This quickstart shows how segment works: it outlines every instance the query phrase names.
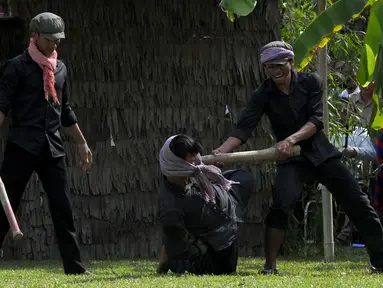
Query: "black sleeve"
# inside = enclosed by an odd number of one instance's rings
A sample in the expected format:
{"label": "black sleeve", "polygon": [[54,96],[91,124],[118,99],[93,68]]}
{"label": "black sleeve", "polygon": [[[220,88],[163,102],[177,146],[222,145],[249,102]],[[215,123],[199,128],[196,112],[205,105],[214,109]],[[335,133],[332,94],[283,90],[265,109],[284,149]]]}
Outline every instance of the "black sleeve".
{"label": "black sleeve", "polygon": [[70,93],[68,76],[67,75],[63,86],[62,97],[62,104],[61,119],[61,123],[63,127],[69,127],[77,123],[77,118],[73,110],[70,105],[69,100]]}
{"label": "black sleeve", "polygon": [[194,259],[200,255],[200,251],[199,247],[195,244],[190,243],[187,236],[189,234],[185,228],[183,219],[182,214],[178,211],[171,211],[161,216],[160,220],[162,224],[164,235],[164,241],[165,249],[167,254],[170,259],[178,260],[185,259]]}
{"label": "black sleeve", "polygon": [[313,123],[317,128],[318,131],[323,129],[324,128],[323,123],[323,104],[322,100],[323,90],[323,82],[319,75],[315,73],[314,72],[310,78],[309,87],[311,92],[309,98],[310,96],[308,103],[308,115],[309,119],[308,121]]}
{"label": "black sleeve", "polygon": [[19,83],[19,78],[16,69],[14,61],[7,61],[2,68],[2,74],[0,80],[0,111],[4,113],[6,117],[11,109],[12,99],[16,93]]}
{"label": "black sleeve", "polygon": [[263,115],[265,111],[265,107],[267,99],[267,93],[264,89],[260,88],[253,93],[247,105],[247,106],[241,114],[240,118],[237,124],[235,129],[231,135],[233,137],[240,139],[244,144],[252,134],[253,131],[256,127]]}

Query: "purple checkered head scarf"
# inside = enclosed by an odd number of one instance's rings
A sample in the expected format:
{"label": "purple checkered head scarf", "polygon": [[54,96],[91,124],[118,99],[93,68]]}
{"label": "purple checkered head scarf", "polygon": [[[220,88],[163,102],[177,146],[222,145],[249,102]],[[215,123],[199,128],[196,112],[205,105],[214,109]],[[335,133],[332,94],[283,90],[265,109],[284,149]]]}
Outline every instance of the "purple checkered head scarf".
{"label": "purple checkered head scarf", "polygon": [[260,60],[262,64],[270,63],[271,64],[283,64],[290,60],[294,59],[294,54],[292,46],[285,42],[281,41],[273,41],[264,46],[261,50],[260,55]]}
{"label": "purple checkered head scarf", "polygon": [[215,203],[215,194],[212,186],[212,182],[222,186],[227,191],[231,190],[231,184],[238,184],[238,182],[230,181],[223,176],[220,169],[213,165],[206,165],[202,163],[200,154],[196,155],[199,164],[194,165],[176,156],[170,149],[170,142],[178,135],[175,135],[167,139],[160,151],[159,157],[160,167],[163,174],[170,177],[195,177],[199,187],[203,193],[206,201]]}

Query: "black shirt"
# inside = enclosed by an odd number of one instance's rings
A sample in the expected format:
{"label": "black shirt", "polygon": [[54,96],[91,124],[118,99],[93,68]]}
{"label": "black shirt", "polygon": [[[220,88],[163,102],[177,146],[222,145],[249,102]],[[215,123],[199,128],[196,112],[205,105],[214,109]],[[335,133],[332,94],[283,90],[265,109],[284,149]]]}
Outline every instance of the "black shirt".
{"label": "black shirt", "polygon": [[8,135],[8,140],[35,155],[40,155],[45,147],[49,146],[51,152],[53,157],[60,157],[65,155],[63,144],[59,130],[61,126],[68,127],[77,123],[76,117],[68,102],[69,90],[67,71],[65,64],[58,59],[55,73],[55,87],[60,104],[56,104],[50,95],[46,101],[43,86],[43,71],[37,63],[32,60],[27,50],[24,53],[6,62],[3,67],[0,82],[0,110],[7,116],[11,110],[11,124]]}
{"label": "black shirt", "polygon": [[194,183],[190,183],[183,187],[173,185],[163,178],[161,182],[159,197],[159,217],[163,229],[165,249],[170,259],[193,259],[199,256],[200,252],[198,246],[190,240],[190,235],[199,238],[210,247],[217,252],[230,246],[236,238],[240,222],[243,222],[244,216],[244,209],[233,190],[226,192],[221,186],[212,184],[215,194],[216,200],[216,204],[206,202],[201,193],[198,186]]}
{"label": "black shirt", "polygon": [[329,141],[323,131],[323,106],[322,102],[323,86],[321,79],[318,74],[307,72],[301,73],[293,70],[289,96],[279,90],[271,79],[267,79],[252,95],[245,110],[243,111],[235,129],[231,136],[239,139],[243,142],[247,141],[263,115],[267,114],[277,141],[281,141],[285,139],[296,132],[308,122],[312,122],[317,128],[318,132],[308,139],[297,143],[302,149],[301,156],[293,157],[289,160],[285,161],[281,161],[278,163],[285,163],[289,161],[307,159],[316,166],[320,164],[330,157],[340,157],[341,155]]}

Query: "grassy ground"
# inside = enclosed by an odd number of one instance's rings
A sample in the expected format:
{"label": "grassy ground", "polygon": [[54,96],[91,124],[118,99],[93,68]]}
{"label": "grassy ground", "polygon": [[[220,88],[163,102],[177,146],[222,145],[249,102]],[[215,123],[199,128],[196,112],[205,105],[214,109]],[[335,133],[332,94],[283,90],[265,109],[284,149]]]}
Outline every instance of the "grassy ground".
{"label": "grassy ground", "polygon": [[333,263],[324,263],[318,257],[305,260],[301,258],[281,258],[279,264],[280,276],[258,276],[258,270],[262,267],[263,259],[259,258],[241,258],[239,264],[237,275],[225,276],[178,276],[171,273],[165,276],[159,276],[155,274],[156,261],[143,260],[93,261],[87,263],[87,268],[95,274],[88,276],[67,276],[63,274],[61,263],[57,261],[46,261],[0,262],[0,287],[139,287],[245,287],[351,287],[383,287],[383,275],[370,275],[368,268],[368,259],[364,249],[351,249],[337,251],[337,261]]}

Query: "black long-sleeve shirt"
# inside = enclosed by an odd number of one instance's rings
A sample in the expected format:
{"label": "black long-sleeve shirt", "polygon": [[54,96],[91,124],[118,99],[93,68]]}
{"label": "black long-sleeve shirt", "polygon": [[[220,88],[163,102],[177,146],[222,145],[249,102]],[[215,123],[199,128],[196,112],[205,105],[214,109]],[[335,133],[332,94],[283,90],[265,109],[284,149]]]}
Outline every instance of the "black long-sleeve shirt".
{"label": "black long-sleeve shirt", "polygon": [[51,96],[46,101],[43,86],[43,71],[37,63],[32,60],[27,50],[24,53],[6,62],[3,66],[0,81],[0,110],[7,116],[11,111],[11,124],[8,135],[8,140],[35,155],[40,155],[48,142],[53,157],[60,157],[65,155],[65,153],[59,129],[61,126],[65,127],[69,127],[77,123],[77,119],[74,112],[71,108],[69,102],[69,86],[66,66],[62,61],[58,60],[54,74],[55,78],[55,87],[60,104],[55,104]]}
{"label": "black long-sleeve shirt", "polygon": [[278,162],[281,163],[302,159],[302,155],[315,165],[318,165],[330,157],[340,157],[341,155],[329,141],[323,131],[323,106],[322,102],[323,86],[321,79],[317,74],[308,72],[304,73],[293,71],[289,96],[278,89],[272,80],[268,79],[252,94],[247,106],[241,115],[236,127],[231,136],[240,139],[243,143],[247,141],[263,115],[267,114],[277,141],[282,141],[302,128],[307,122],[311,122],[317,127],[317,131],[312,137],[297,144],[301,146],[302,151],[301,156],[293,157],[290,160]]}

